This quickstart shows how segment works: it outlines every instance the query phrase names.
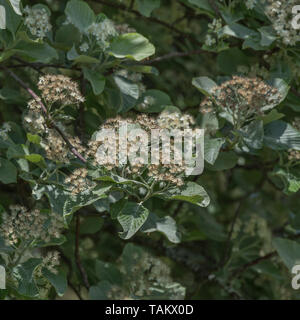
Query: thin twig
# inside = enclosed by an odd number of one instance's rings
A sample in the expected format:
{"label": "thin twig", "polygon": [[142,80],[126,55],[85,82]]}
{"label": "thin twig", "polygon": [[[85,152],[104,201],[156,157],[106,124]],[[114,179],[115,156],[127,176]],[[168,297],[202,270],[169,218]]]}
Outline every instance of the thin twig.
{"label": "thin twig", "polygon": [[215,1],[216,0],[209,0],[209,3],[214,10],[217,16],[221,17],[221,14],[218,6]]}
{"label": "thin twig", "polygon": [[229,283],[233,278],[235,278],[239,276],[245,271],[249,268],[261,262],[269,259],[277,255],[277,253],[278,252],[274,251],[262,257],[257,258],[245,264],[234,272],[230,277],[229,279]]}
{"label": "thin twig", "polygon": [[19,62],[21,64],[10,66],[15,68],[20,67],[30,67],[35,69],[40,72],[42,72],[38,69],[46,68],[50,68],[69,69],[78,71],[82,71],[80,67],[71,66],[67,66],[58,64],[49,64],[37,62],[28,62],[18,57],[12,57],[12,59]]}
{"label": "thin twig", "polygon": [[101,0],[94,0],[95,2],[124,11],[125,12],[131,13],[142,19],[158,24],[159,24],[180,35],[184,37],[188,38],[192,40],[196,43],[201,45],[200,41],[197,40],[192,34],[186,33],[175,27],[173,25],[166,22],[155,17],[147,17],[143,16],[140,12],[124,5],[125,4],[112,3],[111,1]]}
{"label": "thin twig", "polygon": [[[245,271],[249,268],[263,261],[270,259],[274,257],[278,254],[277,251],[273,251],[261,257],[259,257],[245,264],[233,272],[229,279],[230,282],[233,278],[238,277]],[[300,234],[296,234],[288,238],[288,239],[293,240],[300,238]]]}
{"label": "thin twig", "polygon": [[79,247],[80,229],[80,217],[78,213],[76,216],[76,230],[75,249],[75,258],[76,264],[79,270],[83,280],[84,286],[88,289],[90,287],[87,274],[81,262],[79,251]]}
{"label": "thin twig", "polygon": [[70,149],[73,154],[79,159],[83,162],[86,163],[87,161],[77,150],[71,143],[67,137],[61,129],[53,122],[48,113],[47,110],[46,106],[44,104],[34,91],[30,88],[13,72],[7,68],[3,66],[2,67],[3,71],[4,70],[22,86],[39,104],[41,107],[45,119],[48,119],[51,124],[50,127],[55,129],[60,135]]}
{"label": "thin twig", "polygon": [[230,231],[229,231],[225,245],[225,249],[223,257],[221,260],[220,265],[221,266],[225,265],[229,257],[230,249],[230,244],[234,228],[235,225],[237,221],[238,217],[240,213],[244,198],[238,203],[238,205],[235,212],[234,217],[231,224]]}
{"label": "thin twig", "polygon": [[134,6],[135,0],[131,0],[129,7],[129,10],[132,10]]}
{"label": "thin twig", "polygon": [[164,60],[166,60],[179,57],[184,57],[188,56],[197,55],[205,52],[206,51],[199,49],[201,50],[196,50],[188,52],[172,52],[156,58],[143,62],[143,64],[150,64],[163,61]]}
{"label": "thin twig", "polygon": [[[28,67],[29,67],[33,69],[39,73],[39,74],[44,75],[44,72],[41,71],[40,68],[35,65],[36,64],[30,63],[28,61],[27,66]],[[19,62],[19,63],[23,63],[25,62],[21,59],[17,57],[12,57],[12,59]]]}

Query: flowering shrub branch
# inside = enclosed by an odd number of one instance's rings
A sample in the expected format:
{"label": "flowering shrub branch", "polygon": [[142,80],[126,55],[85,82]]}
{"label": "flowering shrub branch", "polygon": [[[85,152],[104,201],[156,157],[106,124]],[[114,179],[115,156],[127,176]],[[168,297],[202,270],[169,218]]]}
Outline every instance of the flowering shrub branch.
{"label": "flowering shrub branch", "polygon": [[[291,23],[295,1],[239,0],[194,1],[96,0],[43,0],[33,5],[28,1],[2,0],[0,5],[0,264],[6,271],[6,290],[0,290],[0,299],[148,299],[296,299],[298,294],[290,287],[291,268],[299,261],[300,128],[299,33]],[[191,160],[200,160],[201,167],[191,168]],[[182,132],[189,132],[183,137],[192,138],[178,142]],[[170,159],[164,160],[168,150]],[[160,135],[156,142],[154,132]]]}

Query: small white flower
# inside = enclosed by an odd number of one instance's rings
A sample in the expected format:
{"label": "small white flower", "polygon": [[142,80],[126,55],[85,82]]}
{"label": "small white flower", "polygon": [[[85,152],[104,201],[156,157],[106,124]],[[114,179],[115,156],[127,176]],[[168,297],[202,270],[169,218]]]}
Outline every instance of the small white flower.
{"label": "small white flower", "polygon": [[87,42],[84,42],[79,48],[81,52],[87,52],[89,48],[89,46]]}

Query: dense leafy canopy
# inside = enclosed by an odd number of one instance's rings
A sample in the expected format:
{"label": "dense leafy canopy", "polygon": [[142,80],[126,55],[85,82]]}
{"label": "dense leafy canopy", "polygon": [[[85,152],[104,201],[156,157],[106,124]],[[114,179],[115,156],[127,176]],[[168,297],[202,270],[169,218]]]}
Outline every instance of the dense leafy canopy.
{"label": "dense leafy canopy", "polygon": [[[283,14],[297,3],[282,4],[266,0],[122,0],[49,0],[41,1],[0,0],[0,264],[6,268],[6,290],[0,290],[0,299],[53,299],[60,297],[67,299],[298,299],[300,294],[291,287],[292,267],[300,262],[300,93],[299,32],[291,28],[292,12]],[[118,116],[131,118],[130,130],[164,124],[205,129],[204,144],[204,170],[201,175],[185,176],[182,167],[130,167],[97,165],[93,151],[101,128],[113,126]]]}

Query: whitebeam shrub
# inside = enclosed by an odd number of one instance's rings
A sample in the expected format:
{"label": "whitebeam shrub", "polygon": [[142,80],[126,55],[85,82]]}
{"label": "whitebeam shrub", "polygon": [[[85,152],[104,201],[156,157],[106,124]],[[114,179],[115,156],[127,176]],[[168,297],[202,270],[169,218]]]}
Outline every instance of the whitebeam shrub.
{"label": "whitebeam shrub", "polygon": [[[2,0],[0,14],[0,266],[4,267],[6,288],[0,290],[0,300],[78,299],[82,300],[121,299],[297,299],[300,295],[290,285],[292,267],[299,261],[300,201],[300,102],[299,31],[293,28],[295,1],[241,0],[188,1],[102,0],[43,0],[33,5],[32,1]],[[190,160],[198,159],[198,150],[205,169],[190,175]],[[153,130],[158,130],[162,135],[154,149],[151,138]],[[177,142],[182,132],[187,132],[190,140]],[[171,161],[165,161],[164,156],[169,149]],[[121,128],[126,122],[128,138]]]}

